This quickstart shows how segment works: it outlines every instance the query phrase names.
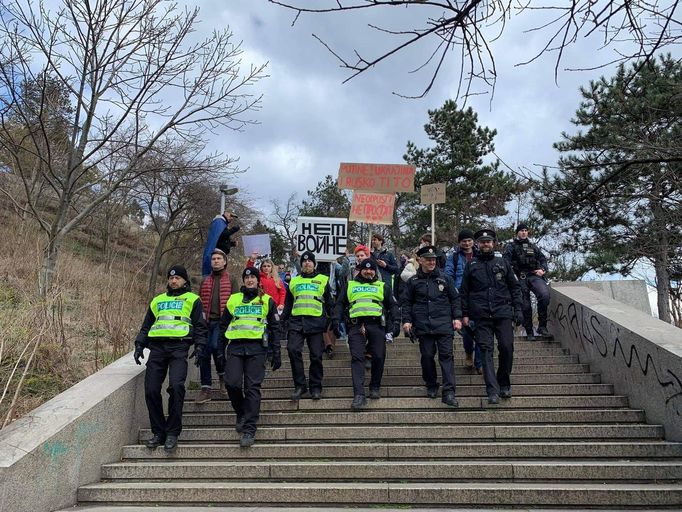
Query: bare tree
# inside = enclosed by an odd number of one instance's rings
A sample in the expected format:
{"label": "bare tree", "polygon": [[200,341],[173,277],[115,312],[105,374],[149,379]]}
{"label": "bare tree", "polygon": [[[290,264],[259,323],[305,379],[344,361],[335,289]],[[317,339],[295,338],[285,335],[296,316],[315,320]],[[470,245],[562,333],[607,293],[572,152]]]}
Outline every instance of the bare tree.
{"label": "bare tree", "polygon": [[[180,11],[174,3],[163,0],[60,0],[57,10],[51,12],[44,1],[7,0],[0,3],[0,145],[6,170],[18,176],[27,190],[36,171],[47,185],[55,201],[55,209],[45,212],[27,192],[25,210],[36,218],[47,238],[39,283],[40,293],[45,294],[52,283],[59,249],[64,237],[85,219],[119,187],[128,184],[147,171],[139,161],[169,136],[195,140],[207,132],[222,129],[242,130],[252,120],[245,116],[260,106],[260,97],[250,90],[264,75],[265,65],[250,66],[242,74],[242,50],[228,29],[214,32],[204,40],[195,42],[192,33],[198,21],[198,9]],[[66,93],[73,111],[66,115],[66,135],[64,143],[53,145],[48,124],[28,107],[22,95],[30,83],[45,91],[49,80],[55,80]],[[39,111],[48,106],[48,98],[43,93],[38,104]],[[113,159],[117,165],[105,165]]]}
{"label": "bare tree", "polygon": [[297,221],[299,214],[299,206],[296,200],[296,194],[292,193],[288,198],[286,204],[282,204],[277,200],[272,200],[271,203],[273,207],[275,221],[272,227],[283,234],[290,248],[296,248],[295,240],[297,228]]}
{"label": "bare tree", "polygon": [[[330,51],[350,74],[345,82],[396,56],[419,45],[423,59],[415,63],[412,72],[428,70],[427,84],[422,92],[412,98],[425,96],[432,87],[440,71],[453,54],[459,59],[460,76],[458,96],[472,94],[472,84],[477,81],[494,90],[497,73],[491,45],[515,15],[529,14],[539,19],[530,32],[540,31],[547,34],[545,43],[525,64],[548,52],[555,53],[555,80],[564,57],[565,48],[579,39],[597,32],[601,34],[603,46],[616,46],[616,56],[611,63],[602,63],[599,67],[615,62],[644,58],[648,60],[663,47],[678,43],[682,35],[682,26],[674,16],[680,0],[663,2],[656,0],[575,0],[567,2],[488,0],[327,0],[310,7],[310,2],[279,0],[269,2],[294,10],[295,15],[292,25],[304,14],[340,13],[355,11],[409,9],[406,26],[397,21],[382,25],[368,24],[369,28],[393,38],[387,50],[371,48],[369,56],[363,49],[354,48],[349,56],[344,56],[317,34],[312,35]],[[347,30],[346,33],[356,38],[356,30]]]}

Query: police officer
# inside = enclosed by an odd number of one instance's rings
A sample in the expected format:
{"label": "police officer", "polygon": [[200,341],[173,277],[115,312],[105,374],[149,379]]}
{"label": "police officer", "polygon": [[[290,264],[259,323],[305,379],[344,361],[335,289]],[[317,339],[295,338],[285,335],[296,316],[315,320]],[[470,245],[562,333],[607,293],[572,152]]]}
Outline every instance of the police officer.
{"label": "police officer", "polygon": [[357,265],[360,274],[349,281],[337,300],[333,324],[333,329],[338,332],[338,326],[344,319],[349,327],[348,342],[351,355],[351,366],[354,395],[350,408],[357,410],[367,405],[364,388],[365,374],[364,362],[366,347],[371,355],[371,377],[369,387],[369,395],[371,399],[379,399],[386,352],[386,333],[390,332],[397,337],[400,331],[398,307],[389,284],[378,280],[378,270],[376,260],[366,259]]}
{"label": "police officer", "polygon": [[533,341],[535,336],[533,328],[532,307],[530,297],[531,290],[535,295],[537,300],[538,321],[537,333],[542,336],[548,336],[547,323],[547,312],[550,299],[550,291],[544,277],[547,271],[547,261],[545,256],[539,248],[529,240],[528,226],[522,223],[517,226],[516,231],[517,236],[512,243],[506,246],[503,256],[511,265],[520,282],[523,302],[523,325],[526,331],[528,340]]}
{"label": "police officer", "polygon": [[[333,302],[329,286],[329,277],[316,271],[315,255],[307,250],[300,257],[301,273],[291,279],[285,302],[282,319],[289,322],[287,349],[290,360],[295,388],[291,398],[298,401],[309,389],[313,400],[321,399],[323,372],[322,359],[324,348],[323,334],[330,324],[333,311]],[[302,353],[304,341],[307,342],[310,354],[309,383],[306,382]]]}
{"label": "police officer", "polygon": [[[518,325],[522,322],[520,285],[509,263],[503,258],[495,255],[494,250],[496,235],[492,229],[478,230],[474,235],[480,252],[466,265],[460,290],[464,325],[472,328],[476,343],[481,349],[488,404],[498,404],[500,398],[511,398],[511,377],[513,358],[513,320]],[[499,355],[498,370],[495,374],[493,359],[494,337],[497,338]]]}
{"label": "police officer", "polygon": [[226,350],[225,378],[228,395],[236,415],[235,429],[242,434],[240,447],[249,447],[255,443],[256,424],[259,416],[261,397],[261,385],[265,375],[265,363],[269,345],[272,349],[271,370],[276,370],[281,367],[280,335],[279,322],[277,318],[277,307],[273,299],[259,288],[260,276],[259,270],[253,267],[247,267],[242,274],[243,285],[238,293],[232,294],[228,300],[221,319],[220,331],[228,343]]}
{"label": "police officer", "polygon": [[415,275],[406,282],[401,302],[403,319],[403,330],[412,338],[416,336],[419,341],[421,357],[422,375],[427,388],[427,396],[434,399],[437,395],[438,385],[434,358],[437,350],[443,382],[442,402],[450,406],[457,407],[458,403],[455,397],[455,381],[453,351],[453,332],[462,328],[460,300],[458,292],[451,277],[443,273],[437,266],[439,252],[434,246],[428,245],[418,250],[419,266]]}
{"label": "police officer", "polygon": [[[191,292],[188,274],[184,266],[176,265],[169,269],[167,291],[157,296],[152,300],[139,333],[135,341],[134,361],[140,366],[144,348],[150,348],[149,357],[146,364],[145,383],[145,396],[153,437],[145,443],[148,448],[154,449],[163,443],[166,451],[170,453],[175,450],[182,427],[182,413],[185,394],[185,383],[188,367],[187,359],[190,345],[194,343],[197,364],[201,359],[207,339],[207,329],[199,296]],[[161,389],[167,373],[169,378],[168,393],[168,417],[164,417]]]}

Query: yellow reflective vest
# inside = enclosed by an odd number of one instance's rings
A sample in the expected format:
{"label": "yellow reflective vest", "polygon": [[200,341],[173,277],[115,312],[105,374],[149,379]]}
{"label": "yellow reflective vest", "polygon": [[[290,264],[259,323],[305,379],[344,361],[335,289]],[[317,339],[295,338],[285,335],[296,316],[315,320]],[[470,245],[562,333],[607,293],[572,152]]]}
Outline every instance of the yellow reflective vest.
{"label": "yellow reflective vest", "polygon": [[195,302],[199,300],[199,296],[191,292],[186,292],[177,296],[171,296],[166,293],[163,293],[155,297],[150,304],[150,308],[155,317],[155,321],[148,332],[148,336],[154,338],[164,337],[175,338],[179,338],[188,337],[190,333],[192,324],[191,315]]}
{"label": "yellow reflective vest", "polygon": [[383,282],[377,281],[365,283],[352,280],[348,282],[347,291],[347,297],[350,305],[349,314],[349,318],[366,317],[377,317],[381,316],[383,312],[384,286]]}
{"label": "yellow reflective vest", "polygon": [[289,285],[289,289],[294,299],[291,314],[293,316],[302,316],[321,317],[323,314],[323,298],[325,289],[329,280],[329,276],[318,274],[314,277],[310,278],[306,278],[299,275],[292,278]]}
{"label": "yellow reflective vest", "polygon": [[226,306],[232,317],[232,319],[225,333],[225,337],[229,340],[240,339],[245,339],[262,340],[264,335],[267,324],[267,317],[269,310],[269,306],[271,297],[265,293],[262,297],[256,297],[249,302],[243,302],[244,294],[240,292],[231,295],[227,302]]}

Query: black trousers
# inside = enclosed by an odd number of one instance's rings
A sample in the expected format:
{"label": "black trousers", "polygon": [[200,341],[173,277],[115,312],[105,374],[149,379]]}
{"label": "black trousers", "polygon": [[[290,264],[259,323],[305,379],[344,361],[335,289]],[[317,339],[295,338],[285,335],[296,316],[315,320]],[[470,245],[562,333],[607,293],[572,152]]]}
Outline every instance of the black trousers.
{"label": "black trousers", "polygon": [[[168,435],[180,436],[182,428],[182,414],[185,395],[185,381],[187,376],[188,364],[187,358],[190,344],[184,340],[165,339],[151,342],[149,358],[146,363],[145,384],[145,399],[149,414],[152,433],[164,438]],[[168,372],[169,379],[167,391],[169,396],[168,405],[168,418],[164,416],[161,388]]]}
{"label": "black trousers", "polygon": [[[483,372],[488,396],[498,395],[501,387],[511,387],[510,376],[512,372],[513,358],[513,325],[511,319],[476,319],[474,329],[475,342],[480,348],[483,361]],[[498,348],[498,368],[496,373],[493,361],[494,343],[494,338],[497,338]]]}
{"label": "black trousers", "polygon": [[[244,432],[255,434],[260,411],[261,395],[261,385],[265,375],[265,364],[267,351],[261,344],[259,340],[255,342],[230,342],[226,350],[225,375],[226,388],[232,407],[237,415],[244,418]],[[244,347],[244,343],[251,344]]]}
{"label": "black trousers", "polygon": [[434,359],[437,351],[440,365],[443,384],[443,393],[456,393],[453,351],[453,335],[419,335],[419,345],[421,356],[422,377],[426,385],[427,389],[438,389],[436,364]]}
{"label": "black trousers", "polygon": [[528,274],[525,279],[519,279],[522,293],[522,307],[524,322],[524,327],[527,332],[532,332],[533,327],[532,306],[530,296],[531,291],[535,295],[537,300],[538,320],[539,326],[546,327],[547,323],[547,312],[550,299],[550,291],[549,287],[544,279],[538,276],[532,274]]}
{"label": "black trousers", "polygon": [[[323,368],[322,364],[324,348],[324,342],[323,333],[304,334],[300,331],[291,330],[288,332],[287,351],[289,356],[292,372],[295,387],[307,389],[311,391],[322,390]],[[306,341],[310,352],[309,385],[307,385],[302,354],[304,341]]]}
{"label": "black trousers", "polygon": [[365,350],[371,355],[371,375],[369,387],[372,390],[380,388],[383,374],[386,354],[385,329],[378,323],[365,323],[365,336],[361,332],[361,328],[362,322],[355,324],[349,324],[348,338],[348,342],[351,355],[351,368],[354,396],[361,395],[365,395],[364,389],[365,375]]}

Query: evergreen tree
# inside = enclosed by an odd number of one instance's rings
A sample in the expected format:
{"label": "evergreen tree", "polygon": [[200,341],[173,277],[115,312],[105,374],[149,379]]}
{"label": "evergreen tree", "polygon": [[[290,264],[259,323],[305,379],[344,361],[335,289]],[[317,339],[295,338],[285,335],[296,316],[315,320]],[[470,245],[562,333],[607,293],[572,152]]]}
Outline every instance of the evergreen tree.
{"label": "evergreen tree", "polygon": [[460,110],[454,101],[448,99],[441,108],[428,111],[429,121],[424,127],[429,138],[434,142],[434,146],[420,149],[412,142],[408,142],[405,160],[418,168],[415,179],[416,194],[401,197],[407,217],[406,231],[415,239],[415,233],[424,233],[430,225],[430,208],[419,205],[420,187],[425,184],[446,183],[446,204],[437,205],[436,233],[439,240],[455,241],[459,230],[466,227],[477,228],[497,217],[507,214],[506,203],[512,198],[512,194],[520,190],[520,185],[515,177],[499,169],[499,161],[488,157],[494,150],[493,140],[498,131],[478,125],[478,116],[472,108]]}
{"label": "evergreen tree", "polygon": [[555,220],[561,233],[563,250],[579,252],[584,256],[584,267],[602,272],[618,272],[628,276],[639,262],[648,261],[654,266],[658,293],[658,317],[667,322],[671,321],[670,303],[671,274],[682,240],[682,129],[682,63],[668,55],[650,63],[640,62],[628,68],[621,65],[613,78],[601,78],[580,89],[582,101],[572,122],[581,129],[575,134],[562,134],[563,140],[554,146],[565,155],[559,159],[559,173],[551,174],[546,170],[536,199],[539,210],[549,219]]}

